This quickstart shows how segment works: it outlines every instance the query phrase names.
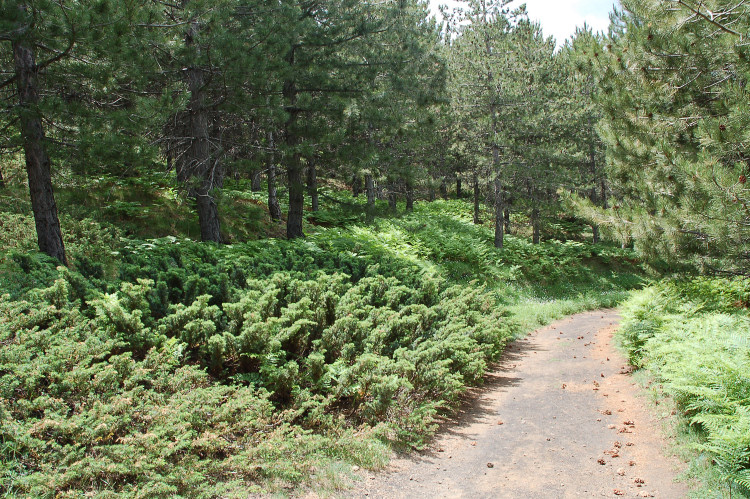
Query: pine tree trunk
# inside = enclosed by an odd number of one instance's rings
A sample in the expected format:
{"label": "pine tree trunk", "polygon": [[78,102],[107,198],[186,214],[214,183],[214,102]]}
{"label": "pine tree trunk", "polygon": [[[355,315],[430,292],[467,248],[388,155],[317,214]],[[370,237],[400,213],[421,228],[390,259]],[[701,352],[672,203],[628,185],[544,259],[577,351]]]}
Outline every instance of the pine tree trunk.
{"label": "pine tree trunk", "polygon": [[495,233],[494,244],[496,248],[502,249],[504,244],[504,207],[503,190],[501,180],[499,174],[497,174],[494,182],[495,208]]}
{"label": "pine tree trunk", "polygon": [[312,212],[317,212],[319,209],[319,201],[318,188],[316,164],[314,157],[310,157],[309,160],[307,175],[307,186],[311,201]]}
{"label": "pine tree trunk", "polygon": [[539,208],[535,205],[532,210],[531,216],[531,220],[533,232],[533,244],[540,244],[540,225],[541,225]]}
{"label": "pine tree trunk", "polygon": [[353,197],[357,198],[360,195],[361,191],[361,179],[359,175],[354,173],[352,181],[352,191]]}
{"label": "pine tree trunk", "polygon": [[444,175],[441,179],[440,188],[440,194],[443,199],[448,200],[449,198],[448,193],[447,184],[445,176]]}
{"label": "pine tree trunk", "polygon": [[[287,238],[292,239],[304,237],[303,230],[304,194],[303,171],[301,156],[298,150],[300,140],[297,133],[296,124],[299,111],[296,108],[298,94],[295,80],[285,80],[282,92],[289,110],[289,117],[285,125],[285,140],[289,157],[287,172],[289,196],[289,210],[287,218]],[[287,56],[287,61],[291,68],[295,63],[295,50],[293,46]]]}
{"label": "pine tree trunk", "polygon": [[474,224],[481,224],[480,215],[480,191],[478,173],[475,171],[473,174],[473,220]]}
{"label": "pine tree trunk", "polygon": [[[287,238],[292,239],[304,237],[302,228],[304,208],[304,194],[303,171],[300,153],[295,152],[291,156],[288,166],[287,176],[288,180],[289,198],[289,210],[287,220]],[[287,132],[286,145],[290,150],[294,150],[298,144],[298,140],[295,134]]]}
{"label": "pine tree trunk", "polygon": [[374,181],[372,175],[368,173],[365,176],[365,188],[367,199],[367,215],[369,221],[373,218],[373,214],[375,198],[375,190]]}
{"label": "pine tree trunk", "polygon": [[510,210],[507,206],[509,204],[506,200],[506,208],[505,206],[504,213],[504,219],[505,233],[507,234],[511,234],[510,215]]}
{"label": "pine tree trunk", "polygon": [[461,177],[457,174],[456,175],[456,197],[457,199],[461,199],[462,195],[462,181]]}
{"label": "pine tree trunk", "polygon": [[198,181],[198,186],[191,187],[193,197],[196,201],[201,235],[201,241],[221,243],[218,208],[211,191],[221,185],[221,167],[216,163],[212,162],[210,146],[208,113],[204,103],[205,98],[204,94],[205,82],[203,70],[199,68],[191,68],[187,70],[190,95],[189,108],[189,121],[190,144],[185,154],[187,181],[191,183],[194,179]]}
{"label": "pine tree trunk", "polygon": [[31,203],[35,221],[39,250],[67,265],[66,255],[51,180],[51,162],[45,147],[45,137],[41,118],[38,112],[39,95],[37,85],[37,68],[33,50],[20,41],[12,43],[15,67],[15,74],[19,103],[19,122],[23,143]]}
{"label": "pine tree trunk", "polygon": [[277,179],[275,156],[275,150],[274,135],[272,131],[268,133],[270,153],[268,159],[268,207],[271,220],[276,221],[280,221],[282,216],[277,194],[277,189],[276,185]]}
{"label": "pine tree trunk", "polygon": [[258,170],[253,171],[251,178],[251,192],[260,192],[262,188],[261,181],[262,172],[259,168]]}
{"label": "pine tree trunk", "polygon": [[412,212],[414,208],[414,186],[412,181],[406,181],[406,212]]}

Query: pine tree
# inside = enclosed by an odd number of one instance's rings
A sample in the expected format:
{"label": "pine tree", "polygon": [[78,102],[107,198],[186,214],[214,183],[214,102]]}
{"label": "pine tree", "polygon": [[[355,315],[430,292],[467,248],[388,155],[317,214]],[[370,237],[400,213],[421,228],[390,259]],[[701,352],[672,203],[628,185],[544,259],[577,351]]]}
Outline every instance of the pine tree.
{"label": "pine tree", "polygon": [[626,227],[625,238],[633,238],[638,248],[646,255],[671,260],[693,255],[709,269],[748,274],[750,212],[746,183],[750,160],[746,152],[750,101],[747,90],[749,46],[746,42],[750,25],[750,6],[743,3],[715,0],[697,3],[689,1],[624,0],[606,46],[593,49],[588,55],[601,69],[599,101],[605,117],[601,130],[605,143],[617,202],[603,220]]}

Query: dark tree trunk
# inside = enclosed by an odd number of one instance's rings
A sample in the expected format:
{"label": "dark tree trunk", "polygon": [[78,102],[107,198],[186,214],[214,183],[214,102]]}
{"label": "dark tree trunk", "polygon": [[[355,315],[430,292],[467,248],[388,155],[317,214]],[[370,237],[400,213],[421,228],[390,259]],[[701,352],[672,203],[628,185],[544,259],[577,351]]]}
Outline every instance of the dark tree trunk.
{"label": "dark tree trunk", "polygon": [[[590,194],[590,199],[592,203],[597,204],[597,189],[596,180],[597,174],[596,153],[594,141],[590,140],[590,170],[592,177],[593,183]],[[599,243],[600,237],[600,232],[598,224],[591,224],[593,239],[593,243],[595,244]],[[589,124],[591,128],[591,119],[589,119]]]}
{"label": "dark tree trunk", "polygon": [[475,171],[473,174],[473,220],[474,224],[481,224],[480,215],[480,191],[478,173]]}
{"label": "dark tree trunk", "polygon": [[456,197],[457,199],[461,199],[462,195],[462,181],[461,177],[457,174],[456,175]]}
{"label": "dark tree trunk", "polygon": [[[292,239],[304,237],[303,229],[304,197],[303,169],[300,154],[296,152],[291,155],[287,172],[289,195],[289,210],[287,220],[287,238]],[[298,143],[297,137],[293,134],[287,134],[286,146],[291,150],[295,149]]]}
{"label": "dark tree trunk", "polygon": [[277,194],[276,182],[277,178],[275,156],[275,150],[274,135],[272,131],[268,135],[270,152],[268,158],[268,207],[271,220],[276,221],[280,221],[282,216]]}
{"label": "dark tree trunk", "polygon": [[535,206],[532,210],[531,216],[531,220],[533,232],[533,244],[540,244],[540,239],[541,225],[539,208]]}
{"label": "dark tree trunk", "polygon": [[[288,80],[284,82],[282,93],[290,116],[285,124],[285,140],[289,156],[287,167],[287,172],[289,196],[289,210],[287,220],[287,238],[292,239],[304,237],[303,230],[304,195],[303,171],[301,156],[298,150],[300,141],[296,128],[298,113],[296,106],[297,102],[297,88],[295,80]],[[287,61],[291,67],[295,64],[295,50],[293,46],[287,56]]]}
{"label": "dark tree trunk", "polygon": [[497,248],[502,249],[504,245],[504,192],[499,174],[497,174],[494,182],[495,210],[495,229],[494,246]]}
{"label": "dark tree trunk", "polygon": [[388,182],[388,198],[389,208],[391,212],[395,213],[397,210],[397,201],[396,184],[393,182]]}
{"label": "dark tree trunk", "polygon": [[372,219],[375,199],[375,190],[374,181],[372,175],[368,173],[365,176],[365,188],[367,199],[367,215],[368,219]]}
{"label": "dark tree trunk", "polygon": [[442,198],[446,200],[449,199],[448,193],[447,184],[445,176],[444,175],[441,179],[440,190],[440,194]]}
{"label": "dark tree trunk", "polygon": [[38,73],[33,50],[20,41],[12,43],[15,67],[15,73],[19,103],[19,121],[23,143],[32,209],[34,217],[39,250],[67,265],[66,255],[51,180],[51,162],[45,148],[45,136],[40,115],[38,111],[39,95],[37,79]]}
{"label": "dark tree trunk", "polygon": [[205,106],[205,78],[202,68],[190,68],[187,72],[190,95],[189,108],[189,122],[190,144],[185,154],[186,170],[186,181],[191,184],[191,193],[196,201],[202,241],[221,242],[219,217],[217,204],[212,194],[213,189],[220,187],[223,179],[221,169],[218,163],[212,160],[211,155],[208,112]]}
{"label": "dark tree trunk", "polygon": [[0,189],[4,189],[5,187],[5,181],[2,173],[2,169],[0,169]]}
{"label": "dark tree trunk", "polygon": [[410,180],[406,182],[406,212],[412,212],[414,207],[414,189],[413,182]]}
{"label": "dark tree trunk", "polygon": [[434,188],[431,184],[428,191],[428,201],[431,202],[435,201],[436,197],[436,193]]}
{"label": "dark tree trunk", "polygon": [[262,170],[258,169],[253,172],[251,178],[251,192],[260,192],[262,188],[261,182],[262,178]]}
{"label": "dark tree trunk", "polygon": [[508,207],[509,202],[507,200],[506,202],[506,206],[504,210],[504,219],[505,233],[507,234],[511,234],[510,215],[510,210]]}
{"label": "dark tree trunk", "polygon": [[360,195],[362,186],[361,185],[361,179],[359,175],[354,173],[352,181],[352,191],[353,197],[357,198]]}
{"label": "dark tree trunk", "polygon": [[310,156],[309,161],[307,175],[307,186],[311,201],[312,212],[317,212],[319,209],[319,203],[318,186],[316,166],[315,158]]}

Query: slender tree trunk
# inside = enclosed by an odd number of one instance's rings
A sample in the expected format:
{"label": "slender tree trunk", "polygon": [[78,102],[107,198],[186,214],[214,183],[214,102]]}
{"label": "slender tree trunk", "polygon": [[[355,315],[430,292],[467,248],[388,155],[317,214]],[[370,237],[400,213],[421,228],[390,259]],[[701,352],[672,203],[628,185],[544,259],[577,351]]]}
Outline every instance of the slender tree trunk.
{"label": "slender tree trunk", "polygon": [[277,181],[277,174],[275,156],[275,138],[273,132],[269,132],[268,136],[270,152],[268,158],[268,207],[271,220],[276,221],[280,221],[282,216],[280,205],[278,200],[276,183]]}
{"label": "slender tree trunk", "polygon": [[192,184],[194,178],[199,185],[191,187],[192,194],[196,202],[202,241],[221,242],[219,217],[217,204],[212,194],[213,189],[220,187],[222,180],[222,174],[220,165],[212,160],[210,146],[208,113],[205,107],[205,80],[203,70],[199,68],[189,68],[187,72],[190,95],[189,108],[189,122],[190,144],[185,154],[187,181]]}
{"label": "slender tree trunk", "polygon": [[478,174],[475,170],[473,173],[473,220],[474,224],[481,224],[480,215],[480,190]]}
{"label": "slender tree trunk", "polygon": [[373,219],[373,213],[375,198],[375,189],[373,177],[369,172],[365,176],[365,188],[367,199],[367,216],[368,220]]}
{"label": "slender tree trunk", "polygon": [[15,41],[12,45],[15,67],[15,73],[19,103],[19,121],[23,143],[32,209],[34,217],[39,250],[67,265],[66,255],[51,180],[51,162],[45,147],[45,136],[40,115],[38,110],[39,98],[37,78],[38,73],[33,50],[21,41]]}
{"label": "slender tree trunk", "polygon": [[[287,172],[289,195],[289,210],[287,220],[287,239],[304,237],[303,230],[304,194],[303,171],[301,156],[298,149],[300,141],[296,128],[297,117],[299,112],[296,108],[298,94],[295,80],[288,80],[284,82],[282,92],[286,102],[289,117],[285,125],[285,140],[289,156],[287,167]],[[291,68],[295,63],[295,47],[292,47],[287,57],[287,61]]]}
{"label": "slender tree trunk", "polygon": [[319,209],[319,203],[318,186],[316,164],[314,156],[309,157],[307,176],[307,186],[311,201],[312,212],[317,212]]}
{"label": "slender tree trunk", "polygon": [[4,178],[2,173],[2,169],[0,169],[0,189],[4,189],[6,187]]}
{"label": "slender tree trunk", "polygon": [[508,207],[509,202],[507,200],[506,202],[506,206],[504,210],[504,219],[505,233],[507,234],[511,234],[510,215],[510,210]]}
{"label": "slender tree trunk", "polygon": [[[590,197],[591,202],[595,204],[597,203],[597,192],[596,179],[597,175],[596,152],[593,138],[590,142],[590,167],[593,183],[591,190]],[[598,224],[591,224],[592,229],[593,243],[595,244],[599,243],[600,237],[600,232]],[[593,129],[591,117],[589,120],[589,125],[591,129]]]}
{"label": "slender tree trunk", "polygon": [[494,181],[495,211],[495,231],[494,246],[497,248],[502,249],[504,245],[504,194],[501,180],[499,174],[497,174]]}
{"label": "slender tree trunk", "polygon": [[397,210],[397,198],[395,190],[395,186],[391,183],[390,185],[389,183],[388,199],[389,207],[390,211],[395,213]]}
{"label": "slender tree trunk", "polygon": [[457,199],[461,199],[462,195],[462,180],[460,176],[461,175],[456,174],[456,197]]}
{"label": "slender tree trunk", "polygon": [[[540,225],[541,225],[539,208],[535,205],[532,210],[531,216],[531,220],[533,232],[533,244],[540,244]],[[533,202],[536,203],[536,201]]]}
{"label": "slender tree trunk", "polygon": [[431,202],[435,201],[436,197],[436,193],[433,185],[431,183],[428,190],[428,201]]}
{"label": "slender tree trunk", "polygon": [[414,186],[412,180],[406,180],[406,212],[412,212],[414,208]]}
{"label": "slender tree trunk", "polygon": [[445,176],[443,176],[442,178],[441,176],[440,190],[440,194],[443,199],[448,200],[449,198],[448,193],[447,184]]}
{"label": "slender tree trunk", "polygon": [[361,191],[361,179],[358,173],[353,175],[352,184],[352,191],[353,197],[357,198],[360,195]]}
{"label": "slender tree trunk", "polygon": [[262,188],[261,184],[262,178],[262,170],[258,169],[253,172],[251,178],[251,192],[260,192]]}

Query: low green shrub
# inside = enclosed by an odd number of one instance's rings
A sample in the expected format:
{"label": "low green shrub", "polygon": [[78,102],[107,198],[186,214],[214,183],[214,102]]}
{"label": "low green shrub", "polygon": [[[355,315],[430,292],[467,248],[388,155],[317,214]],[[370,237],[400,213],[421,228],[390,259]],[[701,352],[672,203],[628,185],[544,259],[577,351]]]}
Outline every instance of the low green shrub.
{"label": "low green shrub", "polygon": [[695,447],[698,452],[709,456],[723,479],[738,493],[750,496],[750,314],[746,308],[750,282],[746,279],[724,279],[703,277],[688,281],[656,284],[634,295],[624,308],[625,321],[620,336],[633,365],[647,368],[664,386],[665,393],[674,399],[683,415],[701,438]]}

